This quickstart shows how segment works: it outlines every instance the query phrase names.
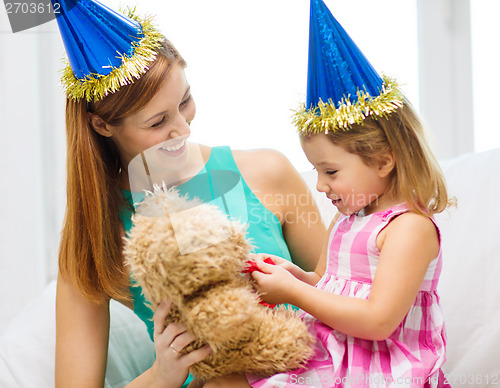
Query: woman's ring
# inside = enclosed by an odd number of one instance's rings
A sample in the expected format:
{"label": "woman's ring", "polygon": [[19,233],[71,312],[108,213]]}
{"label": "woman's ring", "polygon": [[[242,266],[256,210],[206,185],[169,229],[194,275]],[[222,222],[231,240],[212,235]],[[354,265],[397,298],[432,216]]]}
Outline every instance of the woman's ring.
{"label": "woman's ring", "polygon": [[181,353],[180,352],[174,348],[172,344],[170,344],[170,348],[177,354]]}

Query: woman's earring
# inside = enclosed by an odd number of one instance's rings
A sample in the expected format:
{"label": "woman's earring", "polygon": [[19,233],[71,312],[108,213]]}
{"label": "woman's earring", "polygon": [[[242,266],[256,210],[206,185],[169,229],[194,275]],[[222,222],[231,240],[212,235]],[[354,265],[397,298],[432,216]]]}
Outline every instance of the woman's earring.
{"label": "woman's earring", "polygon": [[190,127],[192,121],[187,121],[187,123]]}

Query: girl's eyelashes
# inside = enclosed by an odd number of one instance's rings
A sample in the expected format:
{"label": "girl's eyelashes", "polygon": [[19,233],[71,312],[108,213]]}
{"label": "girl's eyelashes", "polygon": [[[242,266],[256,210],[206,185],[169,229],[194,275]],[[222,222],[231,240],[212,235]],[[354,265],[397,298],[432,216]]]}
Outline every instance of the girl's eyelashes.
{"label": "girl's eyelashes", "polygon": [[[325,174],[330,175],[335,175],[333,174],[337,173],[338,170],[328,170],[324,171]],[[317,170],[316,167],[312,167],[313,168],[311,169],[316,171]]]}

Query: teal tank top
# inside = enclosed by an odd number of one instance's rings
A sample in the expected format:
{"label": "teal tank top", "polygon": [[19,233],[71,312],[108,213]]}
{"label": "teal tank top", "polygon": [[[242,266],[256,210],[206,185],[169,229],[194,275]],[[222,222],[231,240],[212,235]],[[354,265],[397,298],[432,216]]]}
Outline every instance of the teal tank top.
{"label": "teal tank top", "polygon": [[[279,220],[271,211],[266,208],[251,190],[244,180],[234,160],[231,150],[228,146],[212,147],[209,158],[204,168],[194,177],[176,188],[183,194],[187,194],[191,198],[197,197],[203,201],[215,204],[232,219],[237,220],[248,225],[247,236],[254,247],[253,253],[269,253],[291,260],[290,254],[283,236],[281,225]],[[145,299],[140,286],[136,284],[131,273],[130,286],[130,291],[133,302],[134,312],[146,325],[150,337],[153,341],[153,313]],[[125,208],[119,213],[127,234],[132,226],[132,213]],[[130,191],[122,190],[122,195],[133,206],[132,195]],[[184,386],[192,380],[189,377]]]}

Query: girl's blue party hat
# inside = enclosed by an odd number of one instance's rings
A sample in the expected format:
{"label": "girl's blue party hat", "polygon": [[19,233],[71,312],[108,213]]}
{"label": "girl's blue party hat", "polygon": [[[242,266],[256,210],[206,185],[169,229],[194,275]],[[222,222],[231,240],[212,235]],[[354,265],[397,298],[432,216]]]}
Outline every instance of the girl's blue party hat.
{"label": "girl's blue party hat", "polygon": [[395,81],[385,77],[380,77],[360,50],[330,12],[322,0],[311,0],[310,9],[309,50],[308,69],[307,102],[294,114],[294,122],[302,133],[315,133],[349,129],[351,125],[362,122],[367,116],[386,116],[403,104],[403,97]]}
{"label": "girl's blue party hat", "polygon": [[84,98],[88,101],[96,101],[141,77],[155,59],[163,37],[151,23],[151,19],[142,19],[135,15],[133,10],[128,10],[128,15],[121,15],[95,0],[51,0],[54,9],[58,9],[57,20],[68,58],[68,62],[63,72],[62,82],[66,88],[67,96],[77,100]]}

